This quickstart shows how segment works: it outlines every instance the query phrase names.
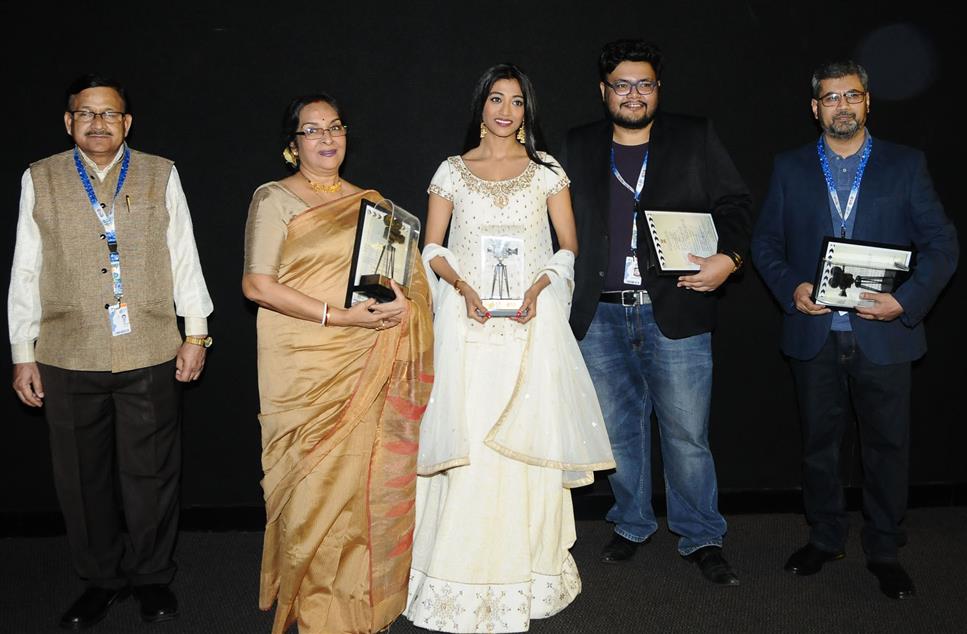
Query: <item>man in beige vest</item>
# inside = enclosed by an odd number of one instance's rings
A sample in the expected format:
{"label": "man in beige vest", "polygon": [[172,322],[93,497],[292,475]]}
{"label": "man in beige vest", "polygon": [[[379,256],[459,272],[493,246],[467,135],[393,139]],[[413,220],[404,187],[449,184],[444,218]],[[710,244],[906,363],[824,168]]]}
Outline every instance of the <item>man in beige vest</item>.
{"label": "man in beige vest", "polygon": [[[175,569],[172,554],[177,530],[179,503],[181,384],[199,378],[209,344],[207,318],[213,306],[202,274],[186,201],[175,166],[166,159],[131,150],[124,141],[133,123],[124,89],[115,81],[89,74],[75,81],[69,89],[64,124],[76,147],[32,164],[23,176],[18,227],[8,304],[14,390],[25,405],[44,408],[49,427],[55,485],[66,525],[73,566],[89,586],[60,619],[64,629],[83,629],[101,621],[113,603],[134,592],[144,621],[164,621],[177,616],[177,600],[169,588]],[[184,317],[187,337],[182,341],[175,314]],[[123,539],[118,521],[123,512],[129,538]]]}

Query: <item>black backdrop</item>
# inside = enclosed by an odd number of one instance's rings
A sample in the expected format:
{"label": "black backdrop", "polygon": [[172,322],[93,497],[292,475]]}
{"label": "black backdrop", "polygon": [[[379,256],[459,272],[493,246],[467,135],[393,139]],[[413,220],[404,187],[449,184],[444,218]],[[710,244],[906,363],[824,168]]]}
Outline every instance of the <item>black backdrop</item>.
{"label": "black backdrop", "polygon": [[[961,227],[955,176],[963,167],[954,98],[959,78],[952,17],[919,2],[902,14],[868,3],[782,3],[754,0],[745,2],[619,2],[359,3],[267,4],[250,11],[241,3],[194,4],[70,3],[64,11],[33,2],[3,7],[5,153],[0,158],[0,199],[8,220],[2,226],[5,272],[13,251],[20,177],[29,162],[70,147],[61,123],[63,89],[74,76],[93,70],[119,78],[131,92],[134,117],[131,146],[176,160],[192,210],[196,236],[215,309],[209,327],[216,340],[203,379],[185,395],[183,504],[189,507],[255,506],[261,504],[254,309],[240,294],[243,226],[250,196],[256,185],[284,176],[278,141],[282,109],[293,95],[324,90],[336,95],[352,128],[344,177],[359,185],[377,188],[414,212],[425,214],[425,189],[438,162],[461,149],[472,83],[489,64],[511,60],[529,71],[537,88],[543,127],[552,153],[569,127],[600,117],[595,59],[602,43],[620,37],[646,37],[660,42],[666,53],[662,108],[711,116],[758,201],[764,197],[774,153],[816,138],[809,106],[809,76],[817,61],[851,55],[866,65],[872,77],[870,127],[877,136],[923,148],[947,211]],[[716,334],[712,439],[722,491],[788,489],[798,486],[798,425],[788,369],[778,350],[779,313],[755,272],[749,270],[726,290]],[[927,319],[931,350],[915,367],[912,481],[918,483],[967,483],[967,463],[959,458],[967,437],[956,394],[964,383],[964,341],[958,325],[964,310],[964,275],[958,276]],[[19,404],[12,390],[1,389],[0,512],[48,511],[56,508],[43,417]]]}

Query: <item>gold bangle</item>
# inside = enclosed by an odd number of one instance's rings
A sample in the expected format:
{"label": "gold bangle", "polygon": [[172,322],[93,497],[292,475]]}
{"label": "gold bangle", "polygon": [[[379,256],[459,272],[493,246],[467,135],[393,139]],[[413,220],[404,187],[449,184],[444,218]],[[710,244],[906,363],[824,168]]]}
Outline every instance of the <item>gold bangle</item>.
{"label": "gold bangle", "polygon": [[321,326],[326,327],[329,315],[329,308],[328,303],[324,303],[323,315],[320,322]]}
{"label": "gold bangle", "polygon": [[458,277],[453,283],[452,285],[458,294],[463,295],[462,291],[460,290],[459,285],[461,282],[465,284],[468,283],[463,279]]}

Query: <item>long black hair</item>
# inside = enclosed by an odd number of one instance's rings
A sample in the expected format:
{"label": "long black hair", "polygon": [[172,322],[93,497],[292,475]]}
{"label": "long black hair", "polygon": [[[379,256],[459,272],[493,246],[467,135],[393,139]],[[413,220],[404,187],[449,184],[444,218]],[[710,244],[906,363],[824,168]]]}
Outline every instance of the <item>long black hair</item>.
{"label": "long black hair", "polygon": [[[300,131],[298,127],[301,111],[304,107],[313,103],[325,103],[333,108],[342,121],[342,112],[335,98],[326,93],[315,93],[294,98],[286,108],[282,124],[282,150],[289,149],[296,142],[296,132]],[[286,164],[290,171],[295,171],[297,167]]]}
{"label": "long black hair", "polygon": [[480,127],[484,105],[495,83],[502,79],[515,80],[519,83],[524,99],[524,120],[525,140],[524,145],[527,155],[531,161],[553,170],[552,164],[541,159],[537,154],[538,150],[545,149],[544,139],[538,123],[536,97],[532,83],[528,76],[516,65],[508,63],[502,63],[487,69],[476,83],[471,103],[471,117],[465,140],[463,152],[465,153],[477,147],[480,142]]}

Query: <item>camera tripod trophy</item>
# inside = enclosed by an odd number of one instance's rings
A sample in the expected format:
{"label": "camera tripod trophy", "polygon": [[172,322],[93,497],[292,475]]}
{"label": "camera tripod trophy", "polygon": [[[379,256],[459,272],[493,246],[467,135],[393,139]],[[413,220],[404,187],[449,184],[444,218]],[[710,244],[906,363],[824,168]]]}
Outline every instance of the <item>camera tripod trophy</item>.
{"label": "camera tripod trophy", "polygon": [[382,303],[392,301],[396,298],[389,280],[394,280],[408,297],[412,268],[417,260],[417,250],[421,228],[420,220],[388,199],[373,202],[365,199],[361,202],[346,301],[346,307],[370,297]]}
{"label": "camera tripod trophy", "polygon": [[[490,274],[489,294],[480,299],[493,317],[510,317],[515,316],[523,300],[524,284],[524,247],[522,239],[508,236],[481,236],[482,275]],[[484,283],[483,288],[488,288]]]}

